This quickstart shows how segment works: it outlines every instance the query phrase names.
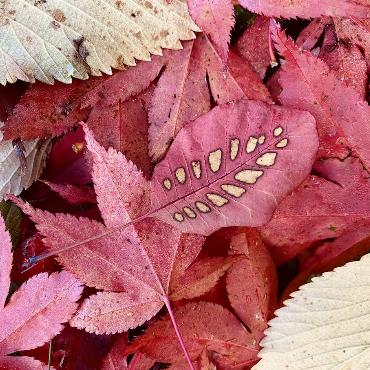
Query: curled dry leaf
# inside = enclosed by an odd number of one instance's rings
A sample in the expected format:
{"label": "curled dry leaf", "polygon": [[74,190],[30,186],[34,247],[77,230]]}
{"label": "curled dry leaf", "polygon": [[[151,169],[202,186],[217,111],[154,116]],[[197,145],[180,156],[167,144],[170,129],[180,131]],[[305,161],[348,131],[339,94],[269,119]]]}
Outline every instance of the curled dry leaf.
{"label": "curled dry leaf", "polygon": [[319,17],[323,15],[337,17],[349,17],[368,18],[370,15],[370,6],[368,0],[297,0],[293,1],[287,0],[261,0],[257,1],[253,0],[239,0],[240,4],[253,12],[277,18],[294,18],[298,17],[303,18],[312,18]]}
{"label": "curled dry leaf", "polygon": [[69,273],[65,272],[51,274],[43,273],[34,276],[21,286],[11,297],[9,302],[3,307],[8,293],[10,280],[9,276],[12,260],[10,237],[1,218],[0,223],[0,301],[1,305],[0,312],[0,368],[38,369],[42,368],[42,363],[27,357],[15,358],[6,355],[19,351],[32,349],[42,345],[59,333],[63,328],[62,324],[68,321],[77,308],[76,302],[80,297],[82,290],[79,281]]}
{"label": "curled dry leaf", "polygon": [[257,231],[252,229],[238,233],[231,238],[230,245],[231,253],[242,253],[245,257],[234,263],[227,272],[226,287],[230,303],[238,316],[248,327],[258,340],[262,337],[272,310],[276,302],[277,284],[277,278],[276,269],[268,250],[262,241]]}
{"label": "curled dry leaf", "polygon": [[[25,162],[23,165],[16,149],[11,141],[3,140],[3,133],[0,131],[0,199],[3,199],[4,196],[9,193],[19,195],[23,189],[27,189],[33,182],[39,178],[44,167],[47,154],[49,152],[51,140],[34,140],[23,142]],[[0,130],[2,127],[4,123],[0,122]]]}
{"label": "curled dry leaf", "polygon": [[[318,142],[315,123],[311,115],[305,112],[265,104],[261,102],[244,100],[217,107],[186,126],[179,134],[170,148],[165,159],[156,166],[151,182],[152,194],[152,214],[184,232],[190,232],[208,235],[222,227],[231,226],[260,226],[269,220],[278,203],[309,175],[316,153]],[[275,187],[278,180],[280,187]]]}
{"label": "curled dry leaf", "polygon": [[35,79],[52,84],[54,78],[60,81],[70,83],[73,77],[86,79],[88,74],[99,75],[103,72],[108,74],[112,73],[111,67],[123,69],[125,65],[135,65],[135,60],[150,60],[150,54],[161,55],[161,48],[181,49],[180,40],[188,40],[195,37],[193,31],[199,30],[189,16],[186,3],[180,0],[167,1],[163,0],[138,0],[130,2],[103,0],[97,2],[90,0],[76,4],[72,1],[58,0],[54,2],[37,1],[24,3],[16,0],[8,0],[0,7],[0,39],[5,40],[0,55],[0,83],[14,82],[18,79],[34,83]]}
{"label": "curled dry leaf", "polygon": [[[186,304],[174,310],[174,314],[192,362],[197,363],[203,356],[219,368],[230,368],[237,365],[246,367],[254,363],[258,345],[254,338],[233,314],[220,305],[204,302]],[[176,335],[168,316],[163,320],[156,322],[126,350],[126,354],[139,350],[152,358],[162,362],[173,364],[176,369],[186,368],[182,355],[181,349],[176,339]]]}
{"label": "curled dry leaf", "polygon": [[292,298],[284,302],[285,306],[276,312],[277,317],[270,321],[270,327],[266,332],[266,336],[261,343],[263,348],[259,354],[262,359],[253,369],[273,370],[278,369],[292,369],[296,370],[312,368],[323,369],[334,368],[364,370],[368,369],[370,362],[368,338],[370,334],[369,319],[370,308],[369,293],[369,275],[370,255],[366,255],[360,261],[352,262],[331,272],[325,273],[320,277],[314,278],[312,282],[301,287],[299,291],[292,294]]}

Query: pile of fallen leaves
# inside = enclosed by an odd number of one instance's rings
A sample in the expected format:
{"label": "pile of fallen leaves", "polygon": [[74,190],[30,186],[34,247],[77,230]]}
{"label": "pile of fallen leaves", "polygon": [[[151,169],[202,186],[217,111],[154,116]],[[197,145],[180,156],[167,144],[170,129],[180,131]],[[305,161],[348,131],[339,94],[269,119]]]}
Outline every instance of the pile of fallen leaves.
{"label": "pile of fallen leaves", "polygon": [[7,0],[0,2],[0,84],[0,202],[0,369],[148,370],[153,369],[276,369],[370,369],[370,362],[370,240],[370,132],[369,83],[370,61],[370,0],[238,0],[173,0],[29,1]]}

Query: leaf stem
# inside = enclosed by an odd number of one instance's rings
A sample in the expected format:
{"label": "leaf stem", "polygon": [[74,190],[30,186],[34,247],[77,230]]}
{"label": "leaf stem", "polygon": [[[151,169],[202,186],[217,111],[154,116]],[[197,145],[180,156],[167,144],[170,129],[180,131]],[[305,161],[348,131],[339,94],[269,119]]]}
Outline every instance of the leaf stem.
{"label": "leaf stem", "polygon": [[178,339],[183,352],[191,370],[195,370],[189,355],[186,348],[182,337],[180,332],[175,318],[171,307],[170,302],[167,296],[162,296],[162,299],[167,309],[171,319],[176,335]]}
{"label": "leaf stem", "polygon": [[271,34],[271,30],[269,30],[268,37],[268,43],[270,58],[270,65],[273,69],[274,68],[278,66],[278,64],[275,57],[274,48],[272,42]]}
{"label": "leaf stem", "polygon": [[52,369],[51,368],[51,364],[52,350],[52,338],[49,343],[48,358],[48,370]]}

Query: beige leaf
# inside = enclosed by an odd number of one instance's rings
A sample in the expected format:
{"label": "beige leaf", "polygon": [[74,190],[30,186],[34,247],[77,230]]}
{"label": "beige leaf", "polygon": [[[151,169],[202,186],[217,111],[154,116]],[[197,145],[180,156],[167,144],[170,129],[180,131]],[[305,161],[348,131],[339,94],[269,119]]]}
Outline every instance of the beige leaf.
{"label": "beige leaf", "polygon": [[35,79],[51,84],[54,78],[63,82],[70,83],[72,77],[86,79],[88,74],[99,75],[103,72],[108,74],[112,73],[111,67],[121,69],[126,65],[135,65],[135,59],[150,61],[150,54],[161,55],[161,48],[182,49],[180,41],[194,38],[194,32],[199,30],[190,18],[185,0],[54,0],[50,1],[40,0],[0,0],[0,83],[14,82],[18,79],[34,83]]}
{"label": "beige leaf", "polygon": [[[38,140],[26,141],[24,142],[26,162],[26,168],[23,174],[20,164],[20,161],[13,146],[12,142],[3,140],[3,135],[0,130],[0,201],[7,193],[11,193],[17,195],[24,189],[28,188],[40,175],[44,167],[46,155],[47,155],[50,147],[51,139],[47,140]],[[4,123],[0,121],[0,129]]]}
{"label": "beige leaf", "polygon": [[302,286],[299,291],[292,294],[292,298],[284,302],[286,306],[276,311],[277,317],[270,321],[270,327],[265,331],[266,336],[261,343],[263,348],[258,355],[263,359],[253,369],[270,370],[291,369],[298,370],[302,369],[319,370],[333,369],[338,370],[366,370],[370,368],[370,253],[358,261],[352,262],[331,272],[325,273],[308,284]]}

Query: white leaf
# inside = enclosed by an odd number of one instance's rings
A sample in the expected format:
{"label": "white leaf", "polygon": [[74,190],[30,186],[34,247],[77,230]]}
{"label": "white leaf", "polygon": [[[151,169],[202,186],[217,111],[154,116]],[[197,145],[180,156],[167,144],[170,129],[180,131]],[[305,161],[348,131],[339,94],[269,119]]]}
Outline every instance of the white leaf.
{"label": "white leaf", "polygon": [[[3,135],[0,130],[0,201],[7,193],[11,193],[17,196],[24,189],[28,188],[33,182],[39,178],[44,167],[46,157],[50,147],[51,139],[45,140],[38,140],[26,141],[23,143],[25,148],[26,166],[24,173],[22,171],[20,161],[11,141],[7,141],[3,140]],[[0,129],[4,123],[0,121]]]}
{"label": "white leaf", "polygon": [[270,326],[265,332],[266,336],[261,343],[263,348],[258,355],[263,359],[252,369],[270,370],[291,369],[297,370],[301,369],[320,370],[334,369],[339,370],[366,370],[370,368],[370,253],[358,261],[352,262],[331,272],[325,273],[320,277],[314,278],[312,282],[302,286],[299,291],[292,294],[292,298],[284,302],[286,306],[276,311],[276,318],[270,321]]}
{"label": "white leaf", "polygon": [[0,83],[14,82],[18,79],[34,83],[35,78],[44,82],[52,83],[54,78],[63,82],[71,83],[71,76],[85,80],[89,74],[101,75],[101,71],[111,75],[111,67],[123,69],[125,65],[135,65],[135,60],[150,60],[150,54],[161,55],[161,48],[182,49],[180,41],[194,38],[194,32],[199,30],[190,17],[185,0],[47,0],[7,0],[0,3]]}

